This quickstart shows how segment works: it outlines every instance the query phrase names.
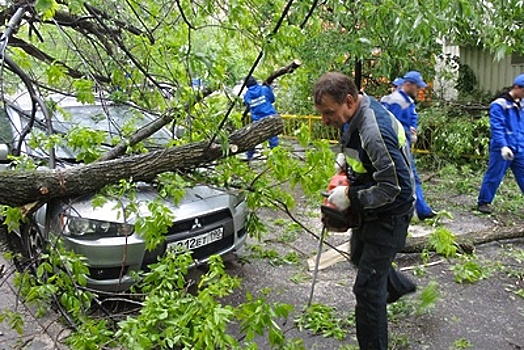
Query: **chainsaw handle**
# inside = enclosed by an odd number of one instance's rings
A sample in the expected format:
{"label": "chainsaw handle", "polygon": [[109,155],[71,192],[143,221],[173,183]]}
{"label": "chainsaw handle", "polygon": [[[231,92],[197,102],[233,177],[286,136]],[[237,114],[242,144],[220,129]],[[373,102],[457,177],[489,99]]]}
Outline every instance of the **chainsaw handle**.
{"label": "chainsaw handle", "polygon": [[328,198],[330,196],[330,192],[324,191],[322,191],[321,194],[324,198]]}

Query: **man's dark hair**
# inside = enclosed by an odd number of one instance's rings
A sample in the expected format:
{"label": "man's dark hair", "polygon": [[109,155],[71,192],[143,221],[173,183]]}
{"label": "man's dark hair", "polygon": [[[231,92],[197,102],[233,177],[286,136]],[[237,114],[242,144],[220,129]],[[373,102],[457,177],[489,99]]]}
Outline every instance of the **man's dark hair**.
{"label": "man's dark hair", "polygon": [[257,84],[257,83],[256,79],[252,76],[249,76],[246,81],[246,87],[249,87]]}
{"label": "man's dark hair", "polygon": [[314,104],[321,104],[323,95],[330,95],[336,103],[343,103],[347,96],[348,95],[354,96],[355,101],[358,97],[358,91],[354,82],[344,74],[339,72],[329,72],[326,73],[318,79],[313,88],[313,92]]}

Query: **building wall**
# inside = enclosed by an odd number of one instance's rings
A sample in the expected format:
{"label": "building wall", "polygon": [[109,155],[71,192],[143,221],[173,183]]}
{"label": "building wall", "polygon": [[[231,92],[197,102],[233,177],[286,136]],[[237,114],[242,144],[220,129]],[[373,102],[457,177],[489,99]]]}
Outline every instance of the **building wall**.
{"label": "building wall", "polygon": [[478,80],[479,88],[487,92],[494,93],[506,87],[510,87],[515,77],[524,72],[524,63],[520,63],[512,64],[512,60],[511,56],[507,56],[499,61],[495,61],[494,57],[495,56],[478,48],[462,47],[460,49],[460,62],[463,64],[467,64],[474,72]]}
{"label": "building wall", "polygon": [[458,93],[455,87],[458,76],[458,66],[449,61],[454,58],[458,58],[460,55],[460,48],[457,46],[453,46],[443,45],[443,53],[438,57],[435,69],[436,73],[433,86],[436,97],[447,101],[457,99]]}

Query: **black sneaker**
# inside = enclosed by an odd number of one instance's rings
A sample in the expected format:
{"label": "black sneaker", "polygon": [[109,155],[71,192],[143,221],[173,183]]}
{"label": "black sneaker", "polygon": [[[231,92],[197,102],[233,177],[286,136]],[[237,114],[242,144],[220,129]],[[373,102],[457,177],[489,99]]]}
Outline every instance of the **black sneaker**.
{"label": "black sneaker", "polygon": [[424,221],[424,220],[433,218],[437,216],[437,212],[433,210],[428,214],[426,215],[417,215],[420,221]]}
{"label": "black sneaker", "polygon": [[477,208],[478,211],[485,214],[491,214],[492,212],[492,208],[490,204],[488,203],[482,203],[484,204],[479,204]]}
{"label": "black sneaker", "polygon": [[399,294],[392,292],[393,293],[388,293],[387,303],[389,304],[393,303],[397,301],[402,297],[406,295],[411,294],[416,292],[417,288],[415,284],[414,284]]}

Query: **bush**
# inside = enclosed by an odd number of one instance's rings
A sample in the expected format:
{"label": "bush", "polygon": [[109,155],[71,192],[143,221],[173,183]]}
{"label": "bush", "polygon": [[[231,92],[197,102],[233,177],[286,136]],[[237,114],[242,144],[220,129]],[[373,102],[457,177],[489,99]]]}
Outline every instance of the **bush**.
{"label": "bush", "polygon": [[417,149],[427,150],[432,157],[459,165],[465,164],[483,166],[488,159],[489,151],[490,127],[489,118],[486,112],[475,115],[460,109],[459,107],[451,105],[433,105],[432,107],[419,111],[419,136],[416,145]]}

